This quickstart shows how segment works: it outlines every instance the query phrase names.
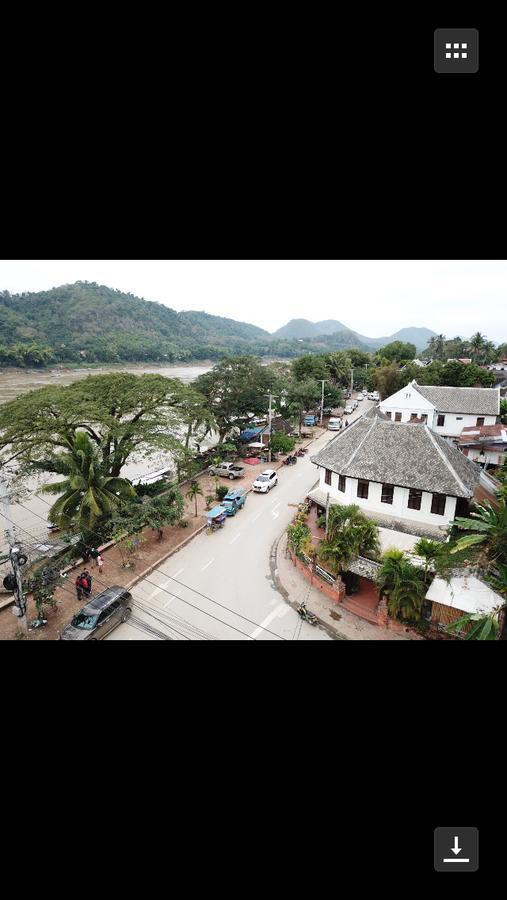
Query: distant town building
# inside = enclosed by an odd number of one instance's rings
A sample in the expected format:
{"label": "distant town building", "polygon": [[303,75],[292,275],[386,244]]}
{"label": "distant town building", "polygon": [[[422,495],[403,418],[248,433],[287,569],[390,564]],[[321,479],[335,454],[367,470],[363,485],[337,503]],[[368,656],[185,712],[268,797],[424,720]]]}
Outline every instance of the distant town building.
{"label": "distant town building", "polygon": [[379,406],[383,413],[394,422],[404,423],[421,419],[435,432],[445,437],[458,437],[465,427],[495,424],[500,411],[500,388],[449,387],[420,385],[414,380],[397,392],[381,401]]}
{"label": "distant town building", "polygon": [[462,453],[471,460],[484,467],[489,465],[496,466],[502,465],[506,457],[507,449],[507,425],[498,423],[493,425],[465,427],[460,435],[458,446]]}

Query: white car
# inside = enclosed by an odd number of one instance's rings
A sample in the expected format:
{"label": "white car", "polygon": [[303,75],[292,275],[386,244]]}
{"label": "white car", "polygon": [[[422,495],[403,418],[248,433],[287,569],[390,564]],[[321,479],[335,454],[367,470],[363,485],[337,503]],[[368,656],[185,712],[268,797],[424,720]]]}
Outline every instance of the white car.
{"label": "white car", "polygon": [[347,415],[351,415],[353,411],[353,407],[351,405],[347,405],[344,410],[344,413]]}
{"label": "white car", "polygon": [[330,417],[328,423],[328,430],[334,431],[338,431],[340,430],[342,426],[342,422],[340,418],[334,417]]}
{"label": "white car", "polygon": [[357,397],[357,401],[363,401],[364,398],[362,394],[359,394]]}
{"label": "white car", "polygon": [[268,469],[259,475],[252,485],[252,490],[255,492],[268,493],[278,482],[278,476],[276,471]]}

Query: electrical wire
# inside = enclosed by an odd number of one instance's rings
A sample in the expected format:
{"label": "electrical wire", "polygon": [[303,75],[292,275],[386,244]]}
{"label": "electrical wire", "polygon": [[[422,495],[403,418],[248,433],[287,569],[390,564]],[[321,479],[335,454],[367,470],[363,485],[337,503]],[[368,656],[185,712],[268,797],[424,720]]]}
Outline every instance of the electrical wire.
{"label": "electrical wire", "polygon": [[[263,626],[261,626],[253,620],[217,601],[185,583],[180,581],[167,573],[161,572],[181,586],[232,614],[274,636],[280,640],[286,640],[286,638]],[[250,638],[251,636],[229,624],[198,607],[181,597],[177,596],[178,600],[211,617],[244,635]],[[176,596],[147,577],[142,580],[172,597]],[[24,504],[18,503],[18,505],[39,518],[43,521],[45,521],[43,517],[24,506]],[[101,538],[102,541],[106,542],[106,536],[93,529],[89,529],[91,533]],[[120,570],[122,568],[119,564],[112,561]]]}
{"label": "electrical wire", "polygon": [[[164,588],[162,588],[155,582],[151,581],[148,579],[143,579],[158,588],[162,592],[167,594],[172,598],[179,600],[189,606],[212,619],[241,634],[251,640],[257,640],[246,632],[208,612],[173,593]],[[103,586],[105,590],[110,586],[98,578],[96,575],[92,576],[98,584]],[[18,524],[17,528],[32,537],[33,537],[28,531]],[[71,589],[65,588],[63,585],[59,585],[60,588],[68,593],[73,593]],[[129,591],[135,601],[138,602],[133,590]],[[3,517],[14,525],[13,521],[6,516]],[[280,639],[285,640],[285,637]],[[188,589],[192,590],[194,589],[190,588]]]}

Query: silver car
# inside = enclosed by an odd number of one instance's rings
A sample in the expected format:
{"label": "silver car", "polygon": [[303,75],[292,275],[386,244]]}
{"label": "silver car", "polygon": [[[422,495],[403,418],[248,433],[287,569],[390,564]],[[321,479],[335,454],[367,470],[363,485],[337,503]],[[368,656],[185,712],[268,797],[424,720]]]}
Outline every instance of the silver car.
{"label": "silver car", "polygon": [[59,640],[101,640],[119,624],[127,621],[131,612],[132,595],[121,586],[113,586],[108,588],[84,606],[73,618],[70,624],[65,627],[59,636]]}

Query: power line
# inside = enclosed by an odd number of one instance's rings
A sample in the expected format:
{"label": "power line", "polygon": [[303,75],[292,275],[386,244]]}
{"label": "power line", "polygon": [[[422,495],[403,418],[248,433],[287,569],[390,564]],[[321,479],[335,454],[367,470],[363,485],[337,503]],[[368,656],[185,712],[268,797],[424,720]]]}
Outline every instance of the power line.
{"label": "power line", "polygon": [[[180,581],[167,573],[162,573],[181,586],[212,603],[232,614],[242,619],[257,628],[262,628],[262,630],[272,635],[281,640],[286,640],[286,638],[267,628],[260,625],[253,620],[217,601],[185,583]],[[161,591],[173,597],[177,596],[146,577],[143,580],[147,583],[152,585]],[[176,598],[187,604],[207,615],[213,618],[217,618],[211,614],[200,608],[195,606],[180,596]],[[102,541],[106,542],[106,536],[93,529],[89,529],[91,533],[101,538]],[[19,506],[32,513],[43,521],[43,517],[26,507],[22,503],[18,503]],[[216,619],[231,628],[235,627],[220,619]],[[235,629],[245,636],[252,637],[239,629]],[[122,568],[119,564],[112,561],[120,570]],[[50,506],[52,504],[46,504]]]}
{"label": "power line", "polygon": [[[256,640],[252,636],[233,625],[221,619],[209,612],[208,612],[184,599],[185,598],[180,597],[164,588],[160,587],[157,583],[149,580],[148,578],[144,579],[147,583],[151,584],[156,587],[162,592],[168,594],[172,598],[179,600],[189,606],[203,614],[209,617],[231,629],[245,636],[250,640]],[[96,576],[91,576],[94,577],[97,583],[105,588],[110,587],[106,583],[102,581]],[[28,531],[21,526],[16,526],[31,537],[33,537]],[[137,601],[137,599],[133,591],[130,591],[134,599]],[[62,590],[67,590],[67,592],[73,592],[70,590],[65,588],[61,585]],[[212,602],[216,602],[205,596],[207,595],[199,595],[208,599]],[[230,612],[241,617],[239,613],[235,613],[231,609]],[[185,587],[187,587],[191,590],[195,590],[188,585],[183,585]],[[281,638],[277,634],[276,636],[283,640],[286,638]],[[13,521],[5,517],[9,521]],[[22,504],[17,504],[22,506]],[[269,632],[274,634],[274,632]],[[97,534],[97,532],[93,532]],[[226,609],[228,608],[224,607]]]}

